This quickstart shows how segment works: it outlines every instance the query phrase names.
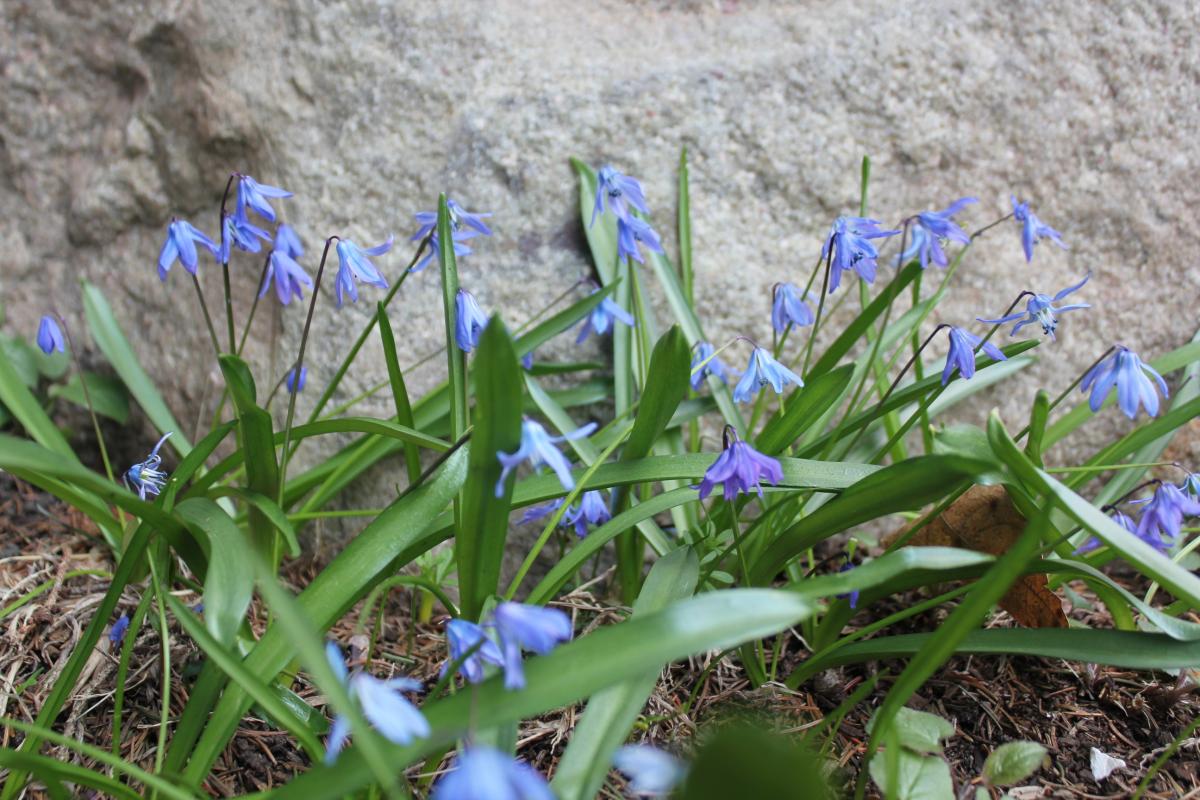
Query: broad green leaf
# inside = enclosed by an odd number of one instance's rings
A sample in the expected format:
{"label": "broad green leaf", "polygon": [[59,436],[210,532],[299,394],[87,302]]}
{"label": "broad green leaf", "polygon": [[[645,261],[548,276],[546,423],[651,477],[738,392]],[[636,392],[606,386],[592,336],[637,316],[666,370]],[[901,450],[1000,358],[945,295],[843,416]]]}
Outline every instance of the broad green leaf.
{"label": "broad green leaf", "polygon": [[813,378],[788,403],[785,412],[770,419],[755,442],[757,449],[768,455],[776,455],[789,446],[839,399],[848,387],[855,367],[847,364]]}
{"label": "broad green leaf", "polygon": [[883,796],[897,800],[955,800],[952,777],[948,763],[939,756],[923,756],[903,749],[898,756],[897,781],[895,786],[891,786],[888,779],[884,759],[878,756],[870,761],[869,768],[871,777],[879,786]]}
{"label": "broad green leaf", "polygon": [[1013,741],[1001,745],[988,755],[983,768],[983,778],[991,786],[1006,786],[1022,782],[1044,765],[1049,763],[1047,749],[1040,743],[1029,741]]}
{"label": "broad green leaf", "polygon": [[[129,414],[129,400],[127,391],[121,382],[107,376],[85,372],[83,382],[78,374],[72,375],[66,384],[52,385],[47,393],[52,397],[60,397],[87,409],[89,397],[95,414],[110,418],[122,425],[127,422]],[[87,393],[83,392],[86,381]]]}
{"label": "broad green leaf", "polygon": [[[940,754],[944,751],[940,740],[953,736],[955,730],[955,726],[938,715],[901,706],[897,711],[892,723],[901,743],[905,748],[924,755]],[[873,732],[878,716],[873,715],[868,725],[868,731]]]}
{"label": "broad green leaf", "polygon": [[[413,413],[405,380],[400,366],[392,327],[383,303],[378,303],[376,312],[381,340],[388,372],[398,423],[409,428],[414,428]],[[414,482],[420,474],[420,455],[416,446],[410,442],[404,442],[405,460],[409,482]]]}
{"label": "broad green leaf", "polygon": [[[241,433],[241,450],[245,456],[247,483],[250,490],[267,497],[277,496],[279,487],[279,469],[273,437],[273,424],[270,414],[256,404],[256,390],[250,370],[243,360],[234,355],[221,355],[219,362],[236,409]],[[251,505],[248,514],[253,546],[256,552],[270,563],[277,563],[275,525],[257,506]]]}
{"label": "broad green leaf", "polygon": [[243,622],[252,597],[253,571],[251,560],[246,553],[247,542],[242,532],[224,510],[211,501],[197,498],[183,501],[176,508],[176,512],[195,533],[204,546],[208,563],[204,581],[205,624],[216,640],[226,647],[232,646]]}
{"label": "broad green leaf", "polygon": [[70,446],[36,399],[22,378],[5,350],[0,347],[0,401],[8,411],[21,425],[29,436],[43,446],[74,463],[78,464],[78,460]]}
{"label": "broad green leaf", "polygon": [[[40,373],[35,352],[42,352],[33,350],[24,340],[0,335],[0,355],[6,357],[14,372],[25,386],[31,390],[36,390],[39,381]],[[66,354],[57,354],[66,359]]]}
{"label": "broad green leaf", "polygon": [[772,732],[776,720],[765,719],[757,724],[744,722],[722,727],[707,739],[693,758],[680,794],[683,800],[728,800],[732,798],[773,798],[778,799],[802,797],[806,800],[832,800],[835,796],[827,784],[828,766],[795,737]]}
{"label": "broad green leaf", "polygon": [[445,330],[445,346],[447,357],[450,399],[451,440],[458,440],[468,428],[467,387],[465,354],[457,346],[455,337],[457,312],[456,301],[459,285],[453,237],[454,230],[446,197],[443,193],[439,198],[437,226],[440,251],[438,255],[441,268]]}
{"label": "broad green leaf", "polygon": [[209,498],[234,497],[256,508],[283,537],[288,549],[289,556],[294,558],[300,556],[301,550],[294,528],[286,516],[273,499],[255,491],[236,487],[219,487],[208,492]]}
{"label": "broad green leaf", "polygon": [[804,377],[806,382],[823,373],[833,370],[847,353],[864,338],[868,329],[895,300],[901,291],[913,281],[921,272],[919,263],[910,263],[896,274],[886,287],[842,332],[815,363]]}

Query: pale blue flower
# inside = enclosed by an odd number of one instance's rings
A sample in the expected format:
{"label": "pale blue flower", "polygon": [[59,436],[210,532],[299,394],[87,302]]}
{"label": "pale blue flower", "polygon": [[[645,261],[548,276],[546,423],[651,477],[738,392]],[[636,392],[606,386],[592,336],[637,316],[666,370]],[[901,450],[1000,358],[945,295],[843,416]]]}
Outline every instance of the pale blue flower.
{"label": "pale blue flower", "polygon": [[976,358],[975,349],[982,344],[982,351],[996,361],[1007,360],[1007,356],[994,344],[983,342],[982,338],[971,333],[962,328],[950,326],[948,330],[949,342],[949,351],[942,375],[942,386],[948,383],[956,369],[960,372],[963,379],[971,379],[976,371]]}
{"label": "pale blue flower", "polygon": [[1145,504],[1135,532],[1137,536],[1150,545],[1161,551],[1169,549],[1180,535],[1184,516],[1200,515],[1200,502],[1186,494],[1173,484],[1168,482],[1160,482],[1153,495],[1149,498],[1133,501],[1133,504]]}
{"label": "pale blue flower", "polygon": [[[456,259],[469,255],[475,252],[464,242],[478,235],[475,230],[459,230],[452,233],[453,247]],[[436,232],[431,236],[428,250],[422,258],[409,270],[414,273],[424,270],[435,256],[440,257],[440,242]]]}
{"label": "pale blue flower", "polygon": [[547,654],[559,644],[571,639],[573,633],[570,618],[562,610],[507,601],[499,604],[492,614],[492,622],[498,634],[504,661],[505,688],[512,690],[522,689],[525,685],[521,650],[529,650],[541,655]]}
{"label": "pale blue flower", "polygon": [[618,220],[630,220],[629,205],[644,214],[649,214],[642,187],[639,181],[623,174],[610,166],[603,166],[597,173],[597,185],[592,216],[588,226],[593,226],[598,215],[606,211],[613,213]]}
{"label": "pale blue flower", "polygon": [[801,297],[801,290],[792,283],[777,283],[774,287],[771,320],[775,332],[782,333],[789,325],[802,326],[812,325],[815,316],[805,301],[814,299],[811,292],[806,292]]}
{"label": "pale blue flower", "polygon": [[[1130,533],[1136,533],[1138,528],[1137,524],[1127,515],[1117,509],[1113,509],[1109,516],[1111,520]],[[1099,548],[1103,544],[1101,540],[1093,536],[1073,552],[1078,555],[1087,553]]]}
{"label": "pale blue flower", "polygon": [[739,494],[754,490],[762,497],[761,480],[765,478],[771,485],[776,485],[784,478],[779,461],[756,450],[747,443],[739,439],[735,431],[727,426],[725,434],[725,448],[721,454],[706,471],[699,486],[698,499],[705,499],[717,484],[721,484],[724,498],[731,500]]}
{"label": "pale blue flower", "polygon": [[484,678],[484,662],[497,666],[503,666],[504,660],[496,643],[491,640],[482,626],[464,619],[452,619],[447,623],[446,632],[449,655],[448,661],[442,666],[440,674],[444,677],[451,665],[462,660],[456,671],[472,684],[480,683]]}
{"label": "pale blue flower", "polygon": [[605,297],[584,319],[576,340],[577,344],[584,342],[592,333],[599,335],[606,335],[613,327],[617,321],[631,327],[636,325],[635,318],[621,307],[609,297]]}
{"label": "pale blue flower", "polygon": [[687,767],[681,760],[658,748],[647,745],[624,745],[613,754],[613,765],[629,778],[628,789],[636,796],[664,796],[686,777]]}
{"label": "pale blue flower", "polygon": [[224,265],[230,262],[231,250],[233,246],[245,252],[257,253],[261,251],[261,240],[271,242],[271,237],[268,232],[250,223],[247,219],[233,215],[226,214],[223,225],[219,259]]}
{"label": "pale blue flower", "polygon": [[551,437],[540,424],[533,420],[527,418],[523,421],[521,440],[518,450],[510,454],[498,451],[497,456],[502,465],[502,471],[495,488],[495,496],[500,497],[503,493],[504,483],[510,472],[523,461],[528,461],[531,467],[546,465],[556,473],[564,489],[568,491],[574,487],[574,480],[571,474],[569,462],[554,444],[589,436],[596,428],[596,423],[589,423],[564,436]]}
{"label": "pale blue flower", "polygon": [[1073,304],[1057,307],[1053,305],[1080,288],[1090,279],[1090,271],[1081,282],[1060,291],[1052,297],[1042,294],[1036,294],[1028,300],[1026,312],[1014,312],[998,319],[990,319],[976,318],[983,323],[999,325],[1020,320],[1013,328],[1009,335],[1016,335],[1022,327],[1036,322],[1040,324],[1044,333],[1054,339],[1058,323],[1057,315],[1070,311],[1090,308],[1089,304]]}
{"label": "pale blue flower", "polygon": [[162,460],[159,454],[160,449],[172,432],[168,432],[157,442],[150,454],[145,460],[130,467],[123,475],[123,480],[125,484],[131,491],[136,490],[141,500],[146,500],[148,496],[155,496],[160,493],[165,484],[167,473],[159,468]]}
{"label": "pale blue flower", "polygon": [[657,232],[646,222],[639,218],[631,216],[627,219],[618,217],[617,224],[618,258],[628,257],[640,263],[644,263],[644,259],[638,246],[640,244],[645,245],[647,249],[660,254],[664,252]]}
{"label": "pale blue flower", "polygon": [[737,370],[728,366],[718,357],[714,355],[715,349],[711,344],[705,341],[698,341],[694,347],[694,353],[691,363],[691,373],[690,382],[693,390],[698,390],[708,375],[714,376],[727,385],[730,379],[735,378],[741,373]]}
{"label": "pale blue flower", "polygon": [[1091,368],[1085,375],[1081,384],[1081,392],[1090,392],[1089,405],[1093,412],[1099,411],[1110,391],[1116,386],[1119,407],[1131,419],[1135,418],[1140,405],[1144,405],[1149,416],[1157,416],[1159,408],[1159,398],[1155,391],[1155,382],[1164,397],[1169,396],[1167,387],[1161,375],[1126,347],[1118,345],[1110,356]]}
{"label": "pale blue flower", "polygon": [[113,648],[119,647],[123,641],[130,625],[130,619],[127,614],[123,613],[111,627],[108,638]]}
{"label": "pale blue flower", "polygon": [[251,177],[247,175],[238,176],[236,208],[236,215],[243,221],[247,220],[247,209],[251,209],[270,222],[274,222],[276,218],[276,213],[266,198],[285,198],[293,196],[291,192],[277,187],[258,183]]}
{"label": "pale blue flower", "polygon": [[473,745],[465,749],[457,758],[453,769],[434,785],[430,800],[555,800],[555,796],[542,776],[529,766],[493,748],[480,745]]}
{"label": "pale blue flower", "polygon": [[1187,472],[1187,476],[1180,485],[1180,489],[1187,493],[1192,499],[1200,500],[1200,473]]}
{"label": "pale blue flower", "polygon": [[285,223],[281,223],[277,228],[275,236],[274,248],[295,259],[304,255],[305,250],[297,233],[293,227]]}
{"label": "pale blue flower", "polygon": [[[453,199],[447,199],[447,206],[455,255],[460,257],[472,254],[472,249],[464,242],[478,235],[492,236],[493,232],[482,219],[493,216],[491,212],[474,213],[467,211]],[[440,258],[440,243],[436,230],[438,213],[435,211],[419,212],[414,215],[419,224],[417,232],[410,237],[410,241],[419,241],[430,235],[429,251],[414,265],[411,272],[421,272],[435,255]]]}
{"label": "pale blue flower", "polygon": [[971,238],[953,221],[953,217],[967,205],[978,202],[975,197],[964,197],[956,201],[942,211],[930,211],[919,213],[915,218],[915,223],[910,232],[911,240],[903,253],[897,257],[897,265],[903,264],[914,257],[918,257],[922,269],[926,269],[931,260],[938,267],[947,267],[948,258],[941,244],[945,241],[952,241],[967,245]]}
{"label": "pale blue flower", "polygon": [[167,235],[158,258],[158,273],[161,280],[165,282],[170,269],[177,259],[189,273],[195,275],[198,263],[197,244],[207,249],[216,258],[220,258],[221,249],[212,239],[185,220],[173,219],[169,225]]}
{"label": "pale blue flower", "polygon": [[1029,203],[1019,203],[1015,196],[1011,196],[1014,219],[1022,224],[1022,245],[1027,261],[1031,263],[1035,246],[1042,238],[1048,238],[1055,244],[1065,250],[1070,248],[1061,239],[1060,233],[1042,222],[1038,218],[1029,208]]}
{"label": "pale blue flower", "polygon": [[602,492],[598,490],[588,490],[581,495],[578,508],[568,509],[568,513],[564,515],[564,523],[573,525],[577,537],[585,538],[589,531],[589,527],[599,526],[610,520],[612,515],[608,504],[605,500]]}
{"label": "pale blue flower", "polygon": [[828,292],[832,293],[838,288],[843,272],[853,270],[863,280],[873,284],[876,275],[878,251],[870,240],[897,235],[899,230],[884,231],[879,228],[879,221],[867,218],[842,216],[835,221],[822,249],[822,258],[829,257],[832,250]]}
{"label": "pale blue flower", "polygon": [[[415,739],[429,737],[431,728],[421,711],[403,696],[402,692],[421,690],[421,682],[408,678],[378,679],[360,670],[348,674],[341,650],[335,642],[327,642],[326,655],[330,666],[369,722],[388,740],[398,745],[408,745]],[[325,764],[333,764],[350,733],[349,719],[340,714],[335,717],[326,745]]]}
{"label": "pale blue flower", "polygon": [[755,347],[750,358],[745,372],[734,389],[733,396],[736,402],[747,402],[764,386],[770,384],[777,394],[782,393],[785,385],[792,383],[799,387],[805,385],[800,377],[772,357],[768,351],[760,347]]}
{"label": "pale blue flower", "polygon": [[338,308],[343,305],[343,294],[348,294],[352,302],[356,302],[358,298],[357,281],[386,289],[389,285],[367,256],[377,256],[387,253],[393,245],[394,237],[390,236],[385,242],[370,248],[362,248],[350,240],[340,238],[336,246],[339,263],[335,287]]}
{"label": "pale blue flower", "polygon": [[526,371],[531,370],[534,364],[534,353],[531,351],[521,357],[520,362],[522,366]]}
{"label": "pale blue flower", "polygon": [[456,295],[455,336],[457,346],[466,353],[472,352],[478,345],[481,334],[488,324],[488,319],[471,293],[460,288]]}
{"label": "pale blue flower", "polygon": [[301,366],[299,374],[299,380],[297,386],[296,375],[296,371],[294,367],[287,373],[285,381],[288,392],[293,393],[304,390],[306,384],[308,371],[306,366]]}
{"label": "pale blue flower", "polygon": [[[853,590],[847,593],[835,595],[839,599],[848,599],[850,609],[856,609],[860,596],[860,590]],[[840,567],[839,572],[844,573],[853,569],[855,565],[848,561]]]}
{"label": "pale blue flower", "polygon": [[52,315],[43,315],[39,323],[36,339],[36,343],[41,350],[48,355],[56,351],[65,353],[65,341],[61,330],[57,322]]}
{"label": "pale blue flower", "polygon": [[259,294],[260,298],[265,295],[273,282],[279,303],[287,306],[293,298],[303,299],[303,288],[312,289],[312,280],[303,268],[292,256],[282,250],[274,249],[268,257],[267,268]]}

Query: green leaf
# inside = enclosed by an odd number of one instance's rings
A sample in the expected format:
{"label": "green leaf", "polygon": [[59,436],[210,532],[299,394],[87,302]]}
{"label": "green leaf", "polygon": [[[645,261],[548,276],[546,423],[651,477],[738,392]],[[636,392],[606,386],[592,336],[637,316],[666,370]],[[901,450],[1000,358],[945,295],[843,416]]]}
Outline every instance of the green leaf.
{"label": "green leaf", "polygon": [[819,375],[833,370],[847,353],[864,338],[868,329],[875,321],[894,301],[901,291],[921,273],[920,264],[911,263],[898,272],[888,285],[842,332],[824,352],[804,377],[806,383]]}
{"label": "green leaf", "polygon": [[902,749],[898,756],[897,784],[893,787],[888,779],[884,760],[877,757],[870,761],[869,770],[871,777],[879,786],[883,796],[896,800],[954,800],[953,782],[949,766],[940,756],[922,756]]}
{"label": "green leaf", "polygon": [[103,792],[109,797],[137,799],[142,796],[125,785],[98,772],[54,758],[6,748],[0,748],[0,766],[12,771],[8,774],[9,784],[19,790],[20,786],[17,782],[24,779],[23,773],[32,773],[45,782],[52,798],[70,798],[74,793],[68,793],[62,783],[83,786]]}
{"label": "green leaf", "polygon": [[517,353],[521,356],[526,355],[551,339],[569,329],[589,314],[607,297],[615,291],[617,285],[611,284],[593,292],[516,338]]}
{"label": "green leaf", "polygon": [[86,395],[79,374],[72,375],[66,384],[50,386],[48,393],[50,397],[60,397],[84,408],[88,407],[88,396],[90,396],[92,407],[97,414],[110,418],[123,425],[128,421],[129,411],[129,397],[123,383],[107,376],[86,372],[82,374],[88,390]]}
{"label": "green leaf", "polygon": [[1049,765],[1047,749],[1039,743],[1030,741],[1013,741],[1001,745],[988,756],[983,767],[983,779],[992,786],[1006,786],[1022,782],[1040,768]]}
{"label": "green leaf", "polygon": [[[953,736],[955,730],[955,726],[938,715],[901,706],[897,711],[892,723],[901,743],[905,748],[923,755],[940,754],[944,751],[940,740]],[[873,715],[868,725],[868,731],[873,733],[879,715]]]}
{"label": "green leaf", "polygon": [[801,797],[805,800],[831,800],[835,796],[828,786],[826,776],[828,770],[819,757],[794,738],[770,731],[775,720],[762,720],[761,724],[743,723],[723,727],[708,739],[694,757],[681,793],[682,800],[728,800],[732,798],[792,798]]}
{"label": "green leaf", "polygon": [[[0,335],[0,351],[8,360],[22,384],[31,390],[36,390],[39,382],[39,371],[35,351],[23,340]],[[65,358],[66,354],[60,354]]]}
{"label": "green leaf", "polygon": [[448,369],[450,400],[451,440],[458,440],[468,428],[467,386],[465,353],[457,347],[455,335],[457,314],[456,299],[459,286],[453,237],[453,228],[446,197],[443,193],[439,198],[437,225],[442,283],[446,349]]}
{"label": "green leaf", "polygon": [[201,499],[190,499],[177,504],[176,513],[197,535],[203,546],[208,562],[204,582],[204,615],[206,626],[216,640],[226,647],[232,647],[251,600],[253,584],[253,570],[251,562],[245,552],[247,540],[227,513],[212,501]]}
{"label": "green leaf", "polygon": [[85,315],[94,340],[159,433],[174,432],[167,442],[182,458],[192,448],[183,434],[183,429],[175,419],[150,378],[141,366],[129,342],[116,321],[111,308],[99,289],[86,281],[81,284]]}
{"label": "green leaf", "polygon": [[18,369],[10,358],[6,348],[0,348],[0,401],[22,426],[28,435],[44,447],[77,464],[78,460],[70,446],[36,399],[22,378]]}
{"label": "green leaf", "polygon": [[694,306],[694,272],[692,260],[692,236],[690,210],[689,172],[686,146],[681,149],[678,173],[678,235],[680,270],[683,295],[689,306]]}
{"label": "green leaf", "polygon": [[757,449],[768,455],[776,455],[792,444],[808,427],[818,420],[842,395],[848,386],[854,371],[854,365],[847,364],[813,378],[788,402],[785,413],[769,420],[755,442]]}
{"label": "green leaf", "polygon": [[[377,303],[377,317],[381,342],[384,352],[398,423],[409,428],[414,428],[413,413],[407,388],[399,362],[392,326],[383,303]],[[405,460],[409,482],[415,482],[420,473],[420,455],[416,446],[410,442],[404,442]]]}
{"label": "green leaf", "polygon": [[1043,445],[1050,408],[1050,401],[1049,394],[1044,390],[1039,390],[1035,398],[1031,411],[1030,422],[1028,426],[1029,432],[1025,450],[1026,455],[1038,466],[1043,466],[1042,457]]}
{"label": "green leaf", "polygon": [[294,558],[300,556],[301,550],[294,528],[286,516],[273,499],[255,491],[236,487],[219,487],[208,492],[209,498],[227,497],[234,497],[256,508],[284,538],[288,551],[289,556]]}
{"label": "green leaf", "polygon": [[[277,496],[279,488],[279,466],[274,445],[273,424],[270,414],[256,404],[256,390],[250,370],[243,360],[235,355],[220,355],[219,362],[238,413],[238,421],[241,432],[241,448],[246,460],[247,483],[250,490],[267,497]],[[270,563],[276,563],[275,546],[275,523],[253,504],[249,510],[249,524],[255,551]]]}

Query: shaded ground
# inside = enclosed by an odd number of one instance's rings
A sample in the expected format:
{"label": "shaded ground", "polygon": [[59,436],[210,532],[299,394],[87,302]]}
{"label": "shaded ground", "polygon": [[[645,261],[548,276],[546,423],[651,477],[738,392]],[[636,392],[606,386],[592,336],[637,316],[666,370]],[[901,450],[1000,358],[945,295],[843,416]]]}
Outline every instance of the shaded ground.
{"label": "shaded ground", "polygon": [[[910,705],[941,715],[956,725],[946,751],[957,787],[967,787],[995,746],[1014,739],[1035,739],[1048,747],[1052,766],[1035,774],[1019,797],[1128,797],[1155,758],[1198,713],[1196,692],[1177,689],[1174,677],[1024,657],[957,657],[925,684]],[[0,714],[31,721],[106,589],[111,562],[87,520],[41,492],[0,473]],[[846,715],[827,749],[839,781],[849,782],[857,772],[865,745],[867,720],[904,664],[887,662],[850,666],[825,673],[794,692],[774,683],[752,691],[735,660],[712,653],[668,667],[643,713],[641,737],[677,751],[727,718],[756,714],[783,732],[815,729],[861,684],[882,672],[873,691]],[[250,717],[219,761],[204,788],[217,797],[276,787],[307,767],[308,757],[265,721]],[[161,716],[162,654],[157,629],[148,621],[138,629],[123,698],[120,756],[152,770]],[[432,689],[446,651],[439,618],[415,625],[408,591],[395,590],[387,600],[370,666],[377,676],[400,672],[421,679]],[[110,750],[119,661],[104,637],[56,726],[57,731]],[[552,773],[582,707],[571,707],[522,724],[519,754],[544,773]],[[1200,797],[1200,740],[1193,738],[1182,747],[1153,783],[1148,798]],[[178,629],[171,627],[171,721],[178,719],[198,667],[198,651]],[[577,634],[621,619],[628,613],[588,593],[604,589],[603,577],[595,585],[567,596],[560,604],[574,615]],[[375,627],[376,616],[357,607],[332,634],[344,645],[362,645]],[[1092,746],[1129,764],[1098,785],[1092,778],[1088,758]],[[914,592],[860,612],[852,624],[860,627],[919,600]],[[943,607],[909,619],[898,632],[933,630],[948,612]],[[287,577],[295,587],[303,586],[319,566],[303,560],[288,564]],[[1104,611],[1076,608],[1070,617],[1096,626],[1109,624]],[[409,772],[416,786],[429,786],[444,765]],[[789,633],[782,658],[790,664],[804,655],[797,637]],[[324,701],[302,678],[292,688],[317,707]],[[139,596],[133,588],[123,596],[120,611],[132,613]],[[619,779],[614,776],[602,792],[604,797],[621,797]],[[4,727],[0,744],[15,747],[21,734]],[[42,750],[65,760],[79,760],[64,749],[47,747]],[[252,608],[255,629],[262,630],[263,612]],[[1006,614],[998,614],[992,625],[1011,625]],[[44,796],[34,788],[26,796]]]}

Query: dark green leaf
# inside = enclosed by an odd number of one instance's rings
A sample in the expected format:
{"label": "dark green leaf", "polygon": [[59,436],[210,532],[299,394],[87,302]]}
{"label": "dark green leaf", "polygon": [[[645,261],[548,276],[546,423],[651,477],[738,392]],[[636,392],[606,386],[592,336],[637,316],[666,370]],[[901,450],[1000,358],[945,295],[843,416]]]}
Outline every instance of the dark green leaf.
{"label": "dark green leaf", "polygon": [[195,533],[204,547],[208,567],[204,579],[204,617],[207,628],[222,646],[231,647],[236,638],[237,632],[244,620],[251,600],[254,576],[251,560],[245,553],[247,545],[245,537],[225,511],[212,501],[196,498],[179,503],[175,511]]}
{"label": "dark green leaf", "polygon": [[89,395],[92,407],[96,414],[110,418],[121,424],[126,424],[129,414],[129,397],[123,383],[107,376],[85,372],[83,376],[88,390],[86,395],[79,374],[73,374],[66,384],[50,386],[49,393],[50,397],[60,397],[87,409]]}
{"label": "dark green leaf", "polygon": [[[407,388],[399,362],[392,327],[383,303],[377,303],[377,319],[395,407],[398,423],[409,428],[414,428],[413,413]],[[405,460],[409,482],[414,482],[420,474],[420,456],[416,445],[410,442],[404,442]]]}
{"label": "dark green leaf", "polygon": [[790,445],[840,398],[849,384],[854,371],[854,365],[847,364],[809,380],[805,387],[789,400],[785,412],[770,419],[755,442],[758,450],[769,455],[776,455]]}

